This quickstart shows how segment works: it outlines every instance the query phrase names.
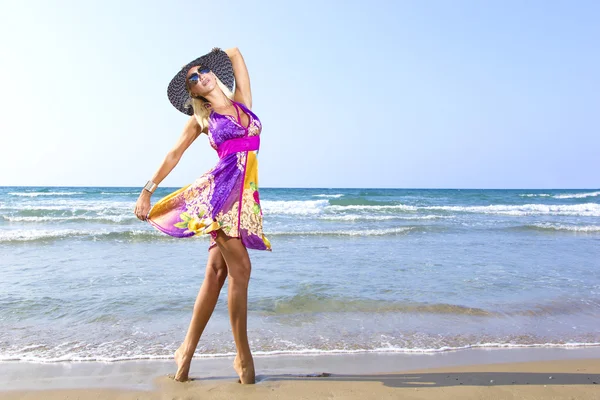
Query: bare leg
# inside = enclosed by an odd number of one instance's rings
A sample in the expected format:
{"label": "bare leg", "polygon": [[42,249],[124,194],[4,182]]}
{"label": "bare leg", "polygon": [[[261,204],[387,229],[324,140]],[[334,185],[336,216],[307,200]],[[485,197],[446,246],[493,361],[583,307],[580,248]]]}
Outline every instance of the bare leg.
{"label": "bare leg", "polygon": [[217,302],[219,294],[227,276],[227,266],[219,249],[215,246],[210,250],[204,279],[196,299],[190,324],[185,339],[179,348],[175,353],[175,359],[178,368],[174,379],[178,381],[186,381],[188,377],[191,361],[201,336],[213,312]]}
{"label": "bare leg", "polygon": [[252,354],[251,353],[247,335],[247,308],[248,286],[250,278],[251,268],[250,259],[247,250],[240,239],[227,237],[220,229],[216,241],[218,246],[227,264],[229,281],[228,288],[228,303],[230,320],[237,351],[237,354],[233,365],[240,378],[240,383],[245,384],[250,384],[255,383],[255,372]]}

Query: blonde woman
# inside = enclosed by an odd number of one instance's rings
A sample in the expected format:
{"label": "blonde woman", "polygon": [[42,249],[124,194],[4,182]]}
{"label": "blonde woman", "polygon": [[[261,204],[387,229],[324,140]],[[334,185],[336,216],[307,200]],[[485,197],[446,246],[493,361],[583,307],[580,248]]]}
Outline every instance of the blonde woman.
{"label": "blonde woman", "polygon": [[[258,189],[258,175],[257,152],[259,148],[262,125],[258,117],[251,111],[252,100],[249,76],[243,57],[236,47],[225,51],[214,47],[210,52],[184,66],[171,81],[168,87],[168,97],[173,106],[183,113],[190,116],[179,139],[151,179],[142,190],[135,207],[135,215],[168,235],[183,238],[203,234],[211,235],[205,276],[194,306],[192,318],[184,341],[175,353],[177,368],[175,380],[187,381],[191,361],[203,331],[214,309],[224,282],[228,278],[228,305],[231,324],[237,352],[233,365],[241,384],[255,383],[255,370],[247,335],[247,299],[251,265],[247,248],[271,251],[271,245],[262,230],[262,214]],[[220,157],[218,163],[194,182],[162,198],[151,209],[150,197],[160,183],[175,167],[185,151],[200,134],[207,134],[211,145]]]}

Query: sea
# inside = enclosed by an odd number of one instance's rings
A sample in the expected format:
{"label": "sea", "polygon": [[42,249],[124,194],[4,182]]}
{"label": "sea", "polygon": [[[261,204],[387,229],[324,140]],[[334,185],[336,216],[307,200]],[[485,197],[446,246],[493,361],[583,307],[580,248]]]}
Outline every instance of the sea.
{"label": "sea", "polygon": [[[521,189],[517,190],[417,189],[261,188],[265,234],[272,244],[273,252],[249,250],[253,269],[249,289],[248,334],[253,355],[269,355],[379,352],[386,353],[436,353],[473,348],[572,347],[600,346],[600,189]],[[184,338],[207,262],[208,237],[173,239],[134,217],[133,211],[140,187],[0,187],[0,361],[64,362],[170,359]],[[196,351],[196,357],[228,357],[236,353],[227,312],[227,282]],[[161,188],[153,195],[153,202],[179,188]]]}

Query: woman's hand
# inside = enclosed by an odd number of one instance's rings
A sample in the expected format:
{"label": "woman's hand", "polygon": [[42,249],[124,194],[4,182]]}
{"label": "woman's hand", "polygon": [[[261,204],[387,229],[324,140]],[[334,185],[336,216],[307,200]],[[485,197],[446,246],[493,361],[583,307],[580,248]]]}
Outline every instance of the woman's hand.
{"label": "woman's hand", "polygon": [[151,193],[144,189],[143,189],[138,198],[135,208],[134,212],[137,218],[143,221],[147,221],[147,219],[150,209],[151,209],[150,200]]}

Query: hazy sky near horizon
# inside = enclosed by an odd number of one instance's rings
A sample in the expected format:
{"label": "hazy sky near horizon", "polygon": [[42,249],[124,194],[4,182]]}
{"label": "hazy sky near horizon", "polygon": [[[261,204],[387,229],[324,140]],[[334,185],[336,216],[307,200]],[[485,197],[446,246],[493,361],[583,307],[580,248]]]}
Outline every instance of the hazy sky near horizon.
{"label": "hazy sky near horizon", "polygon": [[[187,118],[171,106],[165,93],[169,81],[182,65],[215,47],[239,47],[250,71],[254,110],[263,123],[259,158],[261,187],[515,188],[600,188],[600,1],[313,1],[291,2],[255,1],[62,1],[0,0],[0,130],[1,134],[0,185],[81,186],[141,186],[152,176],[180,134]],[[179,187],[191,182],[215,164],[218,158],[204,135],[197,139],[161,186]]]}

